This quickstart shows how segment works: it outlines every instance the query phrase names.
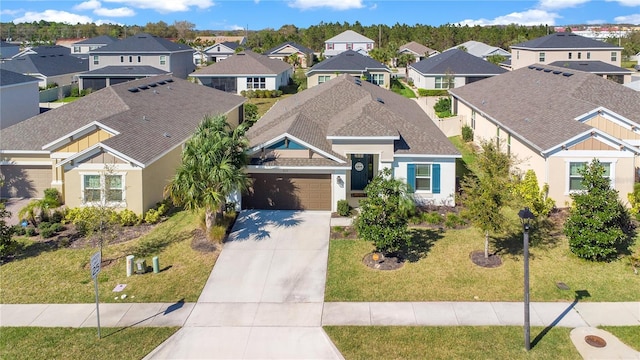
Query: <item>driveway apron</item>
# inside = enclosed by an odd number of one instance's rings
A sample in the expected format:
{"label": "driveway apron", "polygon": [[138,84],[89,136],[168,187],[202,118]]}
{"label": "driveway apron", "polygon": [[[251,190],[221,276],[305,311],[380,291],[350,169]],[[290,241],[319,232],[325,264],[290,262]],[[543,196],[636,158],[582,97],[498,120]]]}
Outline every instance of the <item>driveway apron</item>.
{"label": "driveway apron", "polygon": [[254,210],[241,213],[193,310],[183,328],[146,357],[150,359],[233,359],[341,359],[341,356],[321,327],[329,241],[330,213],[317,211],[278,211]]}

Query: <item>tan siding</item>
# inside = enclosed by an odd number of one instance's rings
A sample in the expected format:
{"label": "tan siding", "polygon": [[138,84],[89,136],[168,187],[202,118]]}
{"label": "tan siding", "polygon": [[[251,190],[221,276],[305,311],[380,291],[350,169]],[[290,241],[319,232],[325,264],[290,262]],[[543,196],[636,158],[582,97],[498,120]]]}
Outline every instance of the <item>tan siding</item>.
{"label": "tan siding", "polygon": [[601,116],[597,116],[592,119],[586,122],[586,124],[603,131],[617,138],[622,139],[629,140],[631,139],[640,140],[640,134],[637,133],[623,127]]}
{"label": "tan siding", "polygon": [[4,184],[0,189],[0,197],[5,198],[21,197],[28,198],[40,198],[44,196],[44,190],[51,187],[51,166],[16,165],[1,165],[0,172],[4,180]]}
{"label": "tan siding", "polygon": [[573,146],[568,149],[571,150],[618,150],[606,144],[593,138],[590,138]]}
{"label": "tan siding", "polygon": [[88,134],[56,150],[56,152],[63,152],[76,153],[84,150],[94,145],[111,137],[111,134],[103,130],[99,129]]}
{"label": "tan siding", "polygon": [[177,168],[181,161],[182,148],[179,146],[171,151],[161,158],[142,170],[142,191],[143,195],[140,206],[142,212],[154,207],[156,203],[163,200],[164,189],[174,175]]}
{"label": "tan siding", "polygon": [[119,158],[107,153],[102,152],[100,153],[95,155],[83,161],[83,163],[104,164],[123,164],[127,163]]}
{"label": "tan siding", "polygon": [[[126,208],[131,210],[138,214],[142,214],[142,196],[141,185],[142,171],[137,169],[129,169],[125,170],[114,170],[115,173],[124,173],[125,190],[126,204]],[[82,177],[79,173],[104,173],[104,170],[89,170],[76,167],[65,172],[64,176],[65,180],[64,184],[65,200],[66,205],[70,208],[82,206]]]}

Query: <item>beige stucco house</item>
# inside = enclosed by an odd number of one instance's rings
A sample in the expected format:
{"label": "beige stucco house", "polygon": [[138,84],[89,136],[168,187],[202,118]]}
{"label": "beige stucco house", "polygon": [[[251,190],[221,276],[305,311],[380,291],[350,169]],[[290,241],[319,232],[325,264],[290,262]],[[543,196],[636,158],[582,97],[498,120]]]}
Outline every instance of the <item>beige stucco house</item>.
{"label": "beige stucco house", "polygon": [[570,193],[582,190],[579,170],[595,157],[604,165],[613,187],[619,191],[620,197],[624,202],[638,179],[640,164],[640,94],[626,87],[593,74],[540,64],[536,64],[459,88],[448,90],[453,98],[454,111],[464,117],[464,122],[474,130],[474,140],[497,141],[503,149],[516,157],[519,161],[518,168],[523,171],[534,169],[540,185],[549,184],[549,196],[554,199],[559,207],[567,206],[571,202]]}
{"label": "beige stucco house", "polygon": [[140,214],[163,199],[163,190],[180,162],[182,146],[205,115],[227,114],[229,124],[236,125],[243,120],[243,98],[169,76],[158,76],[107,87],[66,105],[23,121],[0,131],[0,171],[5,180],[0,196],[7,197],[40,198],[46,188],[57,188],[62,194],[67,207],[90,206],[94,204],[106,204],[120,210],[126,208]]}

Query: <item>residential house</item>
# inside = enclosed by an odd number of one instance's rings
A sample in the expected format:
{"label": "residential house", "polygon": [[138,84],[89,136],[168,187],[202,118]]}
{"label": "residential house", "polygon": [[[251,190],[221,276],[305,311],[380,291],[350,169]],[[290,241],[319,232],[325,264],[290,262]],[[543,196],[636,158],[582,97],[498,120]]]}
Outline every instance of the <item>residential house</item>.
{"label": "residential house", "polygon": [[231,43],[236,43],[242,46],[246,44],[246,36],[234,36],[218,35],[215,36],[198,36],[196,40],[199,39],[201,43],[209,43],[213,44],[224,43],[228,42]]}
{"label": "residential house", "polygon": [[556,61],[567,61],[598,60],[619,67],[621,66],[621,52],[624,48],[601,41],[596,40],[570,33],[554,33],[549,35],[531,40],[511,46],[511,65],[514,70],[534,64],[549,64]]}
{"label": "residential house", "polygon": [[391,79],[391,70],[385,65],[377,61],[372,58],[361,54],[353,50],[347,50],[333,57],[327,59],[315,65],[306,72],[307,80],[307,87],[310,88],[328,81],[342,74],[347,74],[363,79],[385,88],[389,88]]}
{"label": "residential house", "polygon": [[194,63],[199,66],[211,62],[218,62],[228,58],[236,53],[242,45],[236,42],[221,42],[210,46],[201,51],[194,52]]}
{"label": "residential house", "polygon": [[630,70],[600,61],[556,61],[549,64],[551,66],[561,67],[568,70],[589,72],[610,80],[620,84],[625,84],[631,82],[631,77],[634,72]]}
{"label": "residential house", "polygon": [[104,35],[78,41],[71,44],[72,55],[81,57],[89,59],[89,52],[104,46],[109,45],[119,40],[110,36]]}
{"label": "residential house", "polygon": [[[0,64],[0,68],[25,75],[34,77],[39,79],[39,86],[44,88],[52,84],[57,84],[61,86],[68,85],[76,82],[75,78],[78,74],[88,70],[89,67],[87,59],[82,59],[66,54],[61,53],[59,47],[47,47],[48,49],[39,46],[38,53],[25,54],[15,57]],[[66,49],[67,53],[70,49]]]}
{"label": "residential house", "polygon": [[218,62],[202,68],[191,74],[193,78],[197,79],[200,84],[228,92],[239,94],[245,90],[277,90],[282,86],[288,85],[289,81],[292,76],[293,70],[292,66],[280,60],[270,58],[264,55],[258,54],[249,50],[248,50],[236,54],[227,61]]}
{"label": "residential house", "polygon": [[507,70],[459,49],[452,49],[442,53],[413,64],[409,65],[408,70],[408,78],[413,81],[416,87],[430,90],[439,89],[446,89],[458,87],[507,72]]}
{"label": "residential house", "polygon": [[368,38],[352,30],[347,30],[325,41],[325,45],[323,53],[324,57],[327,58],[335,56],[348,50],[352,50],[367,56],[368,52],[374,48],[375,44],[374,40]]}
{"label": "residential house", "polygon": [[51,56],[58,55],[70,55],[70,49],[63,46],[57,45],[41,45],[43,46],[28,47],[13,56],[12,59],[19,58],[29,55]]}
{"label": "residential house", "polygon": [[462,50],[472,55],[485,60],[492,56],[498,55],[503,57],[508,61],[511,57],[511,53],[499,47],[492,46],[481,42],[475,41],[468,41],[453,47],[447,50],[458,49]]}
{"label": "residential house", "polygon": [[[186,79],[195,69],[193,62],[193,49],[187,45],[174,43],[166,39],[144,33],[139,34],[122,39],[90,51],[89,56],[89,72],[78,76],[81,89],[91,88],[95,90],[108,86],[113,82],[112,78],[115,70],[118,79],[127,78],[139,78],[145,75],[161,73],[171,73],[176,77]],[[122,67],[116,71],[113,67]],[[156,69],[151,71],[149,67]]]}
{"label": "residential house", "polygon": [[353,206],[358,206],[365,187],[383,168],[392,169],[393,176],[407,181],[417,202],[453,205],[455,200],[455,161],[462,156],[446,137],[426,115],[416,102],[365,81],[343,74],[336,78],[279,101],[248,131],[251,161],[248,167],[253,183],[249,191],[242,196],[242,208],[327,210],[336,211],[338,200],[347,200]]}
{"label": "residential house", "polygon": [[286,62],[289,62],[289,58],[294,54],[296,55],[297,59],[297,64],[302,68],[306,68],[313,65],[315,57],[314,51],[302,45],[298,44],[294,42],[286,42],[266,51],[264,54],[270,58],[275,59],[279,59]]}
{"label": "residential house", "polygon": [[423,60],[434,55],[440,54],[438,51],[430,48],[414,41],[405,44],[399,47],[398,51],[398,55],[409,54],[415,57],[415,61],[412,62],[418,62]]}
{"label": "residential house", "polygon": [[8,127],[14,124],[39,114],[39,91],[38,87],[39,79],[3,69],[0,69],[0,129]]}
{"label": "residential house", "polygon": [[11,58],[20,52],[20,48],[19,45],[14,44],[7,42],[3,40],[0,40],[0,59],[7,59]]}
{"label": "residential house", "polygon": [[597,159],[605,166],[606,176],[610,178],[612,187],[619,191],[620,197],[625,202],[628,193],[632,192],[640,166],[640,93],[596,75],[543,64],[536,64],[459,88],[448,90],[453,98],[453,108],[473,130],[475,140],[495,141],[507,152],[519,159],[518,168],[523,171],[531,169],[535,171],[539,185],[549,184],[549,195],[559,207],[566,207],[571,201],[570,194],[582,190],[580,170],[593,159]]}
{"label": "residential house", "polygon": [[103,204],[142,213],[163,199],[163,190],[174,174],[181,161],[182,146],[206,115],[226,114],[230,125],[242,123],[244,98],[205,87],[172,76],[158,76],[116,85],[99,90],[62,107],[54,109],[1,130],[0,157],[0,170],[5,180],[0,197],[42,198],[45,188],[57,188],[62,194],[66,206],[73,207]]}

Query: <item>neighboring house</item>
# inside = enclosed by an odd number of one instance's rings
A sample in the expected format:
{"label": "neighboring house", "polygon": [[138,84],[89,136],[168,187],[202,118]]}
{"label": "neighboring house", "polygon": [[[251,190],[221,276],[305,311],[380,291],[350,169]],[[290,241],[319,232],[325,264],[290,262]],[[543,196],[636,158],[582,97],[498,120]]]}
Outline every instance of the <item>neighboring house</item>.
{"label": "neighboring house", "polygon": [[565,61],[598,60],[619,67],[621,66],[621,52],[624,48],[601,41],[591,39],[571,33],[554,33],[549,35],[514,45],[511,46],[511,65],[514,70],[534,64],[548,64],[558,61]]}
{"label": "neighboring house", "polygon": [[0,64],[0,68],[7,70],[34,77],[39,79],[39,86],[44,88],[51,84],[57,84],[62,86],[71,84],[75,82],[75,77],[80,73],[88,70],[89,67],[87,59],[82,59],[66,54],[59,53],[57,48],[55,52],[40,51],[36,54],[26,54],[6,61]]}
{"label": "neighboring house", "polygon": [[324,57],[329,58],[337,55],[348,50],[352,50],[368,56],[368,52],[374,48],[375,44],[374,40],[368,38],[351,30],[347,30],[325,41],[325,45],[323,53]]}
{"label": "neighboring house", "polygon": [[236,43],[242,46],[246,44],[246,36],[220,36],[198,36],[196,40],[199,39],[201,43],[210,43],[215,44],[228,42],[231,43]]}
{"label": "neighboring house", "polygon": [[348,200],[351,205],[357,207],[367,184],[384,168],[392,169],[394,177],[408,181],[417,203],[447,204],[453,205],[455,201],[455,161],[462,156],[448,139],[426,115],[416,102],[382,88],[345,74],[334,79],[277,102],[248,132],[251,160],[248,170],[253,180],[253,186],[242,198],[242,208],[330,210],[335,211],[339,200]]}
{"label": "neighboring house", "polygon": [[288,85],[289,81],[292,76],[293,70],[292,66],[280,60],[272,59],[266,56],[247,50],[236,54],[227,61],[218,62],[202,68],[191,74],[192,77],[198,80],[200,84],[228,92],[239,94],[244,90],[277,90],[282,86]]}
{"label": "neighboring house", "polygon": [[421,88],[430,90],[437,89],[446,89],[458,87],[507,72],[507,70],[466,52],[458,49],[452,49],[408,66],[408,78],[412,80],[417,88]]}
{"label": "neighboring house", "polygon": [[468,41],[444,51],[455,49],[459,49],[465,51],[470,54],[484,60],[491,56],[498,55],[503,56],[508,61],[511,57],[511,53],[499,47],[495,47],[481,42],[475,41]]}
{"label": "neighboring house", "polygon": [[0,41],[0,59],[8,59],[16,55],[20,52],[20,48],[19,45],[14,44],[1,40]]}
{"label": "neighboring house", "polygon": [[569,70],[582,71],[592,73],[620,84],[625,84],[631,82],[631,77],[634,72],[630,70],[616,66],[600,61],[556,61],[549,64],[551,66],[561,67]]}
{"label": "neighboring house", "polygon": [[100,68],[95,70],[82,73],[78,75],[79,80],[79,90],[85,90],[90,89],[93,91],[121,83],[143,78],[160,75],[170,75],[171,73],[148,65],[114,66],[113,65]]}
{"label": "neighboring house", "polygon": [[399,47],[398,51],[398,55],[409,54],[415,57],[415,61],[413,62],[418,62],[423,60],[429,57],[439,54],[437,50],[432,49],[414,41],[412,41]]}
{"label": "neighboring house", "polygon": [[70,49],[66,47],[58,45],[45,45],[41,46],[31,47],[26,48],[15,55],[11,58],[19,58],[24,57],[30,55],[51,56],[58,55],[70,55]]}
{"label": "neighboring house", "polygon": [[[170,73],[179,78],[186,79],[195,69],[193,62],[193,49],[187,45],[175,43],[163,38],[144,33],[140,33],[89,51],[89,71],[88,77],[84,74],[79,75],[80,88],[86,88],[90,87],[95,90],[108,86],[113,67],[131,68],[130,78],[140,77],[141,73],[136,71],[142,67],[152,67],[157,69],[157,73]],[[86,77],[90,78],[91,86],[85,86],[84,81]],[[128,74],[118,74],[119,77]]]}
{"label": "neighboring house", "polygon": [[296,54],[298,60],[297,61],[298,65],[302,68],[306,68],[313,65],[315,56],[314,51],[302,45],[298,44],[294,42],[286,42],[266,51],[264,54],[270,58],[275,59],[279,59],[286,62],[289,62],[289,59],[292,54]]}
{"label": "neighboring house", "polygon": [[118,41],[118,39],[105,35],[95,37],[75,42],[71,45],[72,55],[87,58],[89,57],[89,52]]}
{"label": "neighboring house", "polygon": [[38,85],[39,79],[3,69],[0,69],[0,129],[8,127],[14,124],[39,114],[39,92]]}
{"label": "neighboring house", "polygon": [[161,76],[133,81],[105,88],[59,108],[54,109],[1,130],[0,157],[0,170],[6,182],[0,193],[2,197],[42,198],[45,188],[57,188],[63,195],[65,205],[70,208],[101,203],[120,209],[126,208],[140,214],[163,199],[163,190],[174,174],[181,161],[182,146],[206,115],[227,114],[229,124],[236,125],[243,121],[243,98],[197,85],[175,77]]}
{"label": "neighboring house", "polygon": [[540,64],[535,64],[482,81],[449,91],[453,98],[453,109],[474,130],[474,139],[497,141],[504,150],[519,159],[518,169],[524,171],[531,169],[535,171],[540,186],[549,185],[549,195],[559,207],[565,207],[571,202],[570,193],[582,190],[579,170],[595,157],[603,164],[614,188],[619,191],[620,198],[625,202],[628,193],[632,192],[638,175],[640,148],[640,93],[593,74]]}
{"label": "neighboring house", "polygon": [[199,52],[194,54],[194,60],[197,65],[201,65],[208,62],[218,62],[228,58],[236,53],[238,48],[243,46],[236,42],[221,42],[210,46]]}
{"label": "neighboring house", "polygon": [[391,70],[385,65],[377,61],[372,58],[361,54],[353,50],[349,50],[327,59],[315,65],[306,72],[307,80],[307,87],[310,88],[328,81],[342,74],[348,74],[359,78],[363,78],[375,84],[388,89],[390,85],[390,78]]}

